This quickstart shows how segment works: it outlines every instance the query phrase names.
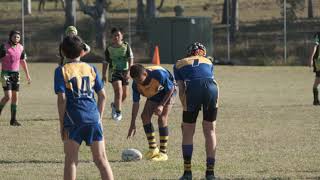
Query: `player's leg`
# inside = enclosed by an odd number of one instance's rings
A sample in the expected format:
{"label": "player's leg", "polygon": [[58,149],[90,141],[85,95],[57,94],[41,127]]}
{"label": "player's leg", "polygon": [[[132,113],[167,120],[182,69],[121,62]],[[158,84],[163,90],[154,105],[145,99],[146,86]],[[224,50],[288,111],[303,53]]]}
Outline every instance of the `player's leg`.
{"label": "player's leg", "polygon": [[129,81],[130,80],[126,79],[126,76],[127,72],[125,71],[122,75],[122,91],[123,89],[122,96],[122,102],[124,102],[128,95],[129,91]]}
{"label": "player's leg", "polygon": [[100,141],[94,141],[91,146],[92,156],[93,156],[93,160],[98,168],[100,172],[101,178],[103,180],[113,180],[113,173],[110,164],[109,164],[105,150],[104,140]]}
{"label": "player's leg", "polygon": [[167,143],[169,138],[168,123],[168,117],[169,113],[172,108],[173,100],[173,98],[170,98],[169,102],[164,106],[162,113],[158,118],[158,122],[160,143],[160,154],[151,160],[158,161],[164,161],[168,160],[167,149]]}
{"label": "player's leg", "polygon": [[154,109],[157,107],[157,103],[149,100],[147,100],[144,107],[141,117],[144,129],[148,142],[149,146],[149,150],[145,155],[146,159],[151,159],[159,154],[159,150],[157,146],[154,129],[151,119],[153,114]]}
{"label": "player's leg", "polygon": [[17,121],[16,117],[18,102],[18,94],[19,94],[17,90],[13,90],[12,92],[11,105],[11,116],[10,125],[15,126],[21,126],[21,124]]}
{"label": "player's leg", "polygon": [[4,90],[4,95],[1,100],[0,103],[0,114],[1,114],[4,107],[9,100],[11,100],[12,96],[12,91],[10,90]]}
{"label": "player's leg", "polygon": [[183,111],[183,122],[181,127],[182,131],[182,151],[184,163],[184,171],[183,176],[179,179],[183,180],[187,180],[192,179],[192,172],[191,165],[193,150],[193,137],[195,132],[196,122],[197,117],[199,112],[199,110],[193,112]]}
{"label": "player's leg", "polygon": [[320,72],[316,72],[316,75],[315,80],[313,86],[313,96],[314,98],[313,105],[320,105],[318,95],[318,87],[320,83]]}
{"label": "player's leg", "polygon": [[215,132],[217,114],[218,106],[218,88],[216,84],[212,82],[206,82],[206,92],[204,97],[207,97],[202,101],[204,101],[203,110],[203,131],[205,139],[206,155],[207,155],[206,162],[206,179],[208,180],[215,179],[214,172],[216,150],[216,148],[217,141],[216,140],[216,130]]}
{"label": "player's leg", "polygon": [[78,153],[80,145],[80,144],[75,141],[71,139],[68,139],[64,141],[64,151],[65,155],[64,174],[64,180],[75,180],[76,178],[76,169],[78,162]]}
{"label": "player's leg", "polygon": [[120,115],[121,117],[121,107],[122,95],[123,91],[122,88],[122,84],[121,80],[116,80],[112,82],[112,84],[114,91],[114,98],[113,105],[112,105],[114,109],[113,117],[111,117],[115,120],[121,120]]}

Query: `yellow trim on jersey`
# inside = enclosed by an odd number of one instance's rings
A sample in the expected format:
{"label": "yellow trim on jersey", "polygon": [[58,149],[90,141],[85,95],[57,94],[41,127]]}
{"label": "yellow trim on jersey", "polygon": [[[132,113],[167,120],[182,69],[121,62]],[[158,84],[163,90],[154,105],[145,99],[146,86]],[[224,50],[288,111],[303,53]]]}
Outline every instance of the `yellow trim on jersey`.
{"label": "yellow trim on jersey", "polygon": [[157,94],[158,94],[159,91],[163,89],[163,85],[162,87],[159,81],[155,79],[151,79],[151,80],[148,85],[137,84],[137,88],[139,92],[139,93],[148,98],[149,98]]}
{"label": "yellow trim on jersey", "polygon": [[81,89],[82,85],[82,78],[88,76],[90,81],[90,87],[93,87],[95,82],[96,74],[93,68],[89,65],[85,63],[81,62],[77,63],[70,63],[66,64],[62,67],[62,71],[65,83],[67,88],[71,90],[73,90],[72,83],[68,82],[70,80],[75,77],[77,79],[77,83],[78,89]]}
{"label": "yellow trim on jersey", "polygon": [[195,59],[199,60],[199,64],[203,63],[206,64],[212,64],[212,61],[207,58],[206,58],[202,56],[190,56],[192,57],[188,57],[180,60],[176,63],[176,69],[179,69],[183,67],[188,65],[192,65],[193,64]]}
{"label": "yellow trim on jersey", "polygon": [[147,66],[145,69],[153,71],[151,70],[165,70],[163,67],[159,66],[155,66],[157,65],[153,66]]}

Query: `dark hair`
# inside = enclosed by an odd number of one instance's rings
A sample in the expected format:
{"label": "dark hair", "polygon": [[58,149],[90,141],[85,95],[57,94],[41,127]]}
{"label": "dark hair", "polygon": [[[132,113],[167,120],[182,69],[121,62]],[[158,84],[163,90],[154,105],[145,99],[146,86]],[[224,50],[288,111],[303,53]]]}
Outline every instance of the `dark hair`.
{"label": "dark hair", "polygon": [[17,34],[21,36],[21,35],[20,31],[15,30],[11,30],[9,34],[9,38],[11,39],[11,37],[15,34]]}
{"label": "dark hair", "polygon": [[111,30],[111,32],[112,36],[114,33],[119,32],[123,33],[123,29],[121,28],[113,27]]}
{"label": "dark hair", "polygon": [[142,75],[145,71],[146,70],[143,65],[139,64],[135,64],[131,66],[130,69],[130,75],[133,79],[138,77]]}
{"label": "dark hair", "polygon": [[83,49],[83,43],[82,39],[78,36],[66,36],[63,40],[61,47],[64,55],[68,58],[73,59],[79,57],[81,52]]}

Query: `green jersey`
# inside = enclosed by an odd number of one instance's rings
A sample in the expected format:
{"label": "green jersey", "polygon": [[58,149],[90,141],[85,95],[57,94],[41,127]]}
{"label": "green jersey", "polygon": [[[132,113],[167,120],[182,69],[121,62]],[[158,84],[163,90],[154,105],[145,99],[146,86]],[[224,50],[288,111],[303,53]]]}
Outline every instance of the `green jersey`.
{"label": "green jersey", "polygon": [[105,63],[109,63],[112,70],[119,70],[121,71],[128,70],[129,66],[129,60],[133,58],[133,54],[131,49],[128,43],[124,42],[118,47],[115,47],[111,45],[108,46],[105,51]]}

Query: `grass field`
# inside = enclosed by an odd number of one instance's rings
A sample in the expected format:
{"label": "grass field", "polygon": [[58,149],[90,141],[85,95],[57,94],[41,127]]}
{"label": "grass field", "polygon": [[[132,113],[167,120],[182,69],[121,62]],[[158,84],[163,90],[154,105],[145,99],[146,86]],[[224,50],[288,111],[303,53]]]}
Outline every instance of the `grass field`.
{"label": "grass field", "polygon": [[[311,70],[304,67],[235,67],[217,66],[216,71],[216,77],[220,84],[221,95],[220,107],[217,124],[218,145],[216,171],[217,176],[224,179],[320,179],[320,138],[319,107],[312,106],[311,86],[314,78]],[[22,77],[21,99],[17,115],[24,126],[15,128],[9,126],[9,106],[6,106],[0,121],[1,143],[0,158],[0,179],[62,179],[64,158],[62,144],[59,137],[56,104],[56,98],[53,92],[53,75],[55,64],[32,63],[30,66],[33,83],[28,86]],[[136,122],[138,130],[134,139],[126,140],[127,129],[129,126],[131,110],[131,96],[124,104],[124,117],[122,122],[116,123],[110,119],[110,109],[107,108],[104,116],[104,126],[107,145],[107,152],[116,179],[177,179],[181,174],[183,170],[181,154],[181,134],[180,127],[182,110],[178,98],[170,115],[169,161],[165,162],[152,162],[144,160],[130,163],[120,161],[121,151],[125,148],[136,148],[143,152],[147,151],[147,142],[140,119]],[[201,130],[201,124],[199,119],[195,137],[195,146],[193,160],[193,169],[196,179],[204,178],[205,164],[204,140]],[[89,148],[82,145],[80,155],[80,162],[78,166],[78,179],[99,179],[99,173],[92,162]],[[106,87],[108,96],[107,103],[108,108],[113,96],[111,87],[108,83]]]}

